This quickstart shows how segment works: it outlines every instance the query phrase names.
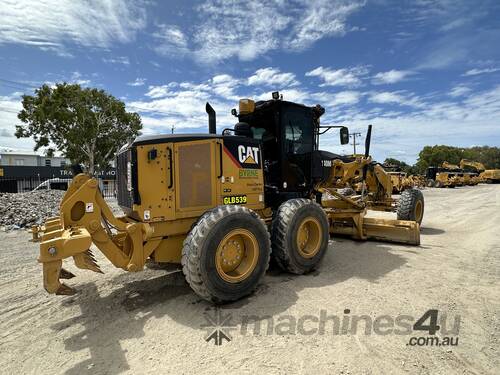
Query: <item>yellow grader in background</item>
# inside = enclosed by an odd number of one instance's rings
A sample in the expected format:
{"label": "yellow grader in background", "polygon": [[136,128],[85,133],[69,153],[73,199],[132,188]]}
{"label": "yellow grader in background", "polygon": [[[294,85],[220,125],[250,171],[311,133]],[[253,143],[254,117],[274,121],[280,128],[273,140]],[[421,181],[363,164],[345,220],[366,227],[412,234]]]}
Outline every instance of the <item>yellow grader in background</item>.
{"label": "yellow grader in background", "polygon": [[460,167],[449,163],[445,161],[441,165],[440,167],[429,167],[426,174],[427,182],[427,187],[446,188],[454,188],[458,186],[462,186],[466,184],[463,172]]}
{"label": "yellow grader in background", "polygon": [[[413,188],[409,181],[404,181],[405,187],[401,186],[396,187],[401,195],[398,199],[393,198],[392,195],[395,189],[394,183],[400,184],[399,178],[395,182],[395,176],[385,170],[381,164],[373,161],[366,153],[365,156],[348,157],[338,158],[334,160],[329,178],[323,183],[329,186],[338,188],[339,193],[348,196],[353,196],[357,192],[369,209],[378,211],[393,212],[397,212],[397,218],[403,220],[411,220],[416,221],[420,224],[423,218],[424,204],[424,199],[420,190]],[[368,131],[366,150],[369,150],[369,145],[371,133],[371,127]],[[407,211],[411,208],[411,213]]]}
{"label": "yellow grader in background", "polygon": [[491,169],[487,170],[485,166],[482,163],[465,159],[460,160],[460,168],[464,169],[468,167],[472,168],[476,172],[477,178],[476,176],[476,181],[480,182],[493,183],[500,183],[500,169]]}
{"label": "yellow grader in background", "polygon": [[401,171],[391,170],[391,168],[384,165],[384,168],[391,179],[393,190],[393,194],[401,194],[404,190],[414,188],[425,188],[425,179],[423,176],[413,175],[409,175],[405,172]]}
{"label": "yellow grader in background", "polygon": [[[207,103],[210,133],[142,136],[122,148],[117,155],[117,200],[126,215],[115,217],[100,193],[97,180],[82,172],[75,176],[61,203],[59,216],[48,220],[43,226],[33,228],[34,240],[41,241],[39,261],[43,266],[43,284],[48,293],[73,294],[74,289],[60,282],[75,276],[62,267],[64,259],[72,257],[78,268],[101,272],[90,248],[94,244],[114,266],[133,273],[142,270],[147,262],[179,264],[191,288],[202,298],[217,303],[237,300],[251,293],[263,277],[272,256],[283,270],[296,274],[307,273],[318,266],[327,249],[330,235],[346,235],[359,240],[373,239],[419,245],[419,223],[410,219],[423,213],[423,202],[406,207],[407,220],[390,220],[365,217],[368,205],[366,195],[347,197],[328,184],[338,155],[318,149],[319,135],[333,128],[340,128],[341,144],[348,144],[349,134],[347,127],[319,125],[324,109],[320,105],[310,107],[282,100],[277,92],[272,100],[256,102],[248,99],[240,100],[239,111],[231,111],[240,121],[231,129],[225,129],[222,134],[216,134],[215,110]],[[369,156],[363,160],[362,179],[368,180]]]}

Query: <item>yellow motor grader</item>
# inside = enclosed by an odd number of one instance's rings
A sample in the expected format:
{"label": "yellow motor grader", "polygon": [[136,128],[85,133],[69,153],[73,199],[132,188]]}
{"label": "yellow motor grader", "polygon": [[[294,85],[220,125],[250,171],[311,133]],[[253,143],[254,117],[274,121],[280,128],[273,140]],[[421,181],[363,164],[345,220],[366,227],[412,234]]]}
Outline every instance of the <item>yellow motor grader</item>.
{"label": "yellow motor grader", "polygon": [[427,187],[446,188],[453,188],[459,186],[463,186],[465,183],[462,172],[459,166],[444,161],[440,167],[429,167],[426,174],[427,182]]}
{"label": "yellow motor grader", "polygon": [[[59,280],[75,277],[62,267],[64,259],[72,257],[77,267],[97,272],[101,271],[90,249],[93,244],[115,266],[131,272],[141,271],[147,262],[179,264],[191,288],[202,298],[217,303],[237,300],[251,293],[267,270],[271,255],[283,270],[296,274],[306,273],[318,267],[327,250],[330,235],[347,235],[359,240],[373,239],[419,245],[419,223],[411,220],[390,220],[365,217],[368,205],[364,197],[346,197],[327,184],[338,156],[318,149],[319,135],[333,128],[340,128],[341,144],[349,143],[349,130],[345,127],[319,125],[324,109],[319,105],[311,107],[282,100],[278,93],[273,93],[273,99],[265,101],[239,100],[239,111],[231,111],[240,120],[234,127],[216,135],[216,111],[207,103],[210,133],[140,136],[117,153],[117,201],[126,215],[116,218],[103,198],[96,179],[84,173],[75,176],[61,203],[59,216],[48,220],[43,226],[33,228],[33,239],[41,242],[39,261],[43,266],[43,284],[48,293],[71,294],[75,291]],[[409,207],[407,215],[414,215],[415,207]]]}
{"label": "yellow motor grader", "polygon": [[[452,164],[445,161],[442,163],[442,167],[452,171],[455,175],[456,179],[456,186],[466,186],[464,185],[472,186],[477,185],[480,181],[477,173],[473,173],[465,170],[464,167],[467,165],[471,166],[472,162],[468,162],[466,159],[462,159],[459,165]],[[478,167],[482,163],[474,163],[475,166]]]}
{"label": "yellow motor grader", "polygon": [[[355,157],[345,157],[334,160],[331,173],[329,179],[323,183],[329,186],[338,188],[340,193],[349,196],[353,196],[356,192],[366,204],[369,209],[378,211],[393,212],[397,212],[397,218],[401,220],[411,220],[416,221],[420,224],[422,222],[424,210],[424,199],[421,191],[413,188],[407,180],[400,180],[399,177],[386,171],[382,165],[373,161],[366,153],[365,156],[359,155]],[[367,139],[367,144],[365,147],[368,151],[371,133],[371,128],[369,127]],[[391,196],[396,191],[400,196],[398,199]]]}
{"label": "yellow motor grader", "polygon": [[476,173],[473,178],[476,183],[484,182],[489,183],[500,183],[500,169],[491,169],[487,170],[484,164],[475,161],[471,161],[467,159],[462,159],[460,162],[460,168],[464,169],[470,167],[475,170]]}
{"label": "yellow motor grader", "polygon": [[404,190],[414,188],[421,188],[425,187],[425,184],[420,176],[409,175],[405,172],[399,171],[394,171],[388,170],[387,173],[390,177],[392,182],[393,190],[393,194],[401,194]]}

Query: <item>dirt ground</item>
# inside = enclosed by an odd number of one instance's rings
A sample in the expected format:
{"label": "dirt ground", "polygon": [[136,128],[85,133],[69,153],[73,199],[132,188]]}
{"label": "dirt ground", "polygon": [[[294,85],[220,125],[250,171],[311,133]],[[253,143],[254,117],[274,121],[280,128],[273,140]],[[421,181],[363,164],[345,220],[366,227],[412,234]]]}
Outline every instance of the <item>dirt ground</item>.
{"label": "dirt ground", "polygon": [[[3,374],[97,373],[102,374],[135,373],[315,373],[368,374],[372,373],[461,374],[500,374],[499,344],[500,322],[500,241],[500,184],[452,189],[424,189],[426,204],[420,247],[335,239],[320,269],[311,275],[295,276],[270,270],[256,293],[243,301],[228,305],[217,311],[191,291],[179,273],[148,270],[134,275],[115,269],[96,251],[104,275],[76,269],[69,261],[66,267],[78,276],[67,283],[80,291],[77,295],[66,297],[48,295],[42,288],[41,267],[36,261],[38,245],[28,242],[29,234],[25,232],[0,233],[0,367]],[[413,331],[409,334],[397,334],[393,331],[368,332],[363,328],[354,333],[348,329],[335,332],[333,319],[326,321],[324,332],[314,331],[315,321],[323,313],[341,318],[364,315],[374,320],[384,315],[393,320],[405,314],[418,320],[428,309],[437,309],[440,319],[446,314],[448,326],[460,317],[459,331],[450,336],[459,338],[458,346],[407,346],[411,337],[430,337],[426,331]],[[218,346],[204,339],[212,332],[201,327],[216,312],[235,327],[222,329],[232,338]],[[257,316],[262,325],[260,333],[255,331],[255,325],[242,324],[250,316]],[[302,321],[307,331],[293,328],[292,323]],[[445,336],[441,330],[436,336],[441,338]],[[272,322],[270,333],[265,327]]]}

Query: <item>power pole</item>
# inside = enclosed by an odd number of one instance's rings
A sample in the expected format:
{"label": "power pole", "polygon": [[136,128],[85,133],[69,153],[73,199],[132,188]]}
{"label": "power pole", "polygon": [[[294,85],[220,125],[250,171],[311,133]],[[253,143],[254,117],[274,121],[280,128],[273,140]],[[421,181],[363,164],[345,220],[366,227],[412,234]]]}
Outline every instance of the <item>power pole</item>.
{"label": "power pole", "polygon": [[354,132],[356,133],[352,133],[348,135],[353,138],[353,142],[352,144],[354,147],[354,155],[356,155],[356,145],[357,145],[356,141],[356,137],[361,137],[361,133],[357,132],[359,133]]}
{"label": "power pole", "polygon": [[172,124],[171,129],[171,133],[174,134],[175,126],[176,125]]}

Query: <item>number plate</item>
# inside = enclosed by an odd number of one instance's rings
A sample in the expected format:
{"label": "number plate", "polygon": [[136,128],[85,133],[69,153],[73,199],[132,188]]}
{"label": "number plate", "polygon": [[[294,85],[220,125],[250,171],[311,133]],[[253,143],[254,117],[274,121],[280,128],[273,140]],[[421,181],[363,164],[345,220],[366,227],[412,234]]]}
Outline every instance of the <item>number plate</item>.
{"label": "number plate", "polygon": [[234,196],[229,196],[223,197],[223,204],[226,205],[242,204],[246,204],[247,202],[247,196],[245,195],[238,195]]}

